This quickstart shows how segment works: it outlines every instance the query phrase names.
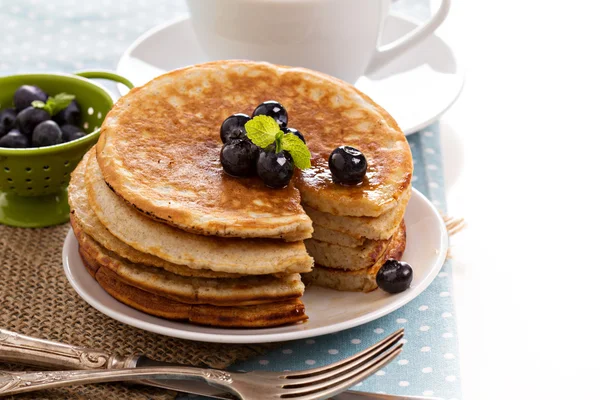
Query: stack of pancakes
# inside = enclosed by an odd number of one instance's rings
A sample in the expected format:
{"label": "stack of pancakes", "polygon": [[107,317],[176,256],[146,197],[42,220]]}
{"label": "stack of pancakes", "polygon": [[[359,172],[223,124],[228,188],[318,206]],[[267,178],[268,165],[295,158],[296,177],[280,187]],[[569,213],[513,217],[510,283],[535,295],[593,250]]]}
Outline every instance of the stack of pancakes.
{"label": "stack of pancakes", "polygon": [[[73,174],[69,190],[73,226],[84,262],[101,286],[116,299],[150,314],[208,325],[235,327],[268,327],[307,319],[301,299],[304,289],[300,273],[313,283],[341,290],[374,290],[374,275],[386,257],[399,257],[404,248],[405,234],[402,219],[409,196],[413,162],[406,139],[394,120],[384,110],[350,84],[310,70],[243,61],[219,61],[176,70],[159,77],[121,98],[104,120],[98,145],[88,153]],[[224,119],[237,112],[251,114],[255,106],[267,100],[278,100],[288,109],[289,125],[302,131],[312,154],[312,169],[297,172],[289,186],[282,189],[269,189],[257,178],[233,178],[221,168],[219,128]],[[369,165],[364,182],[353,187],[334,183],[326,163],[330,152],[342,144],[359,148],[367,158]],[[313,272],[313,260],[306,248],[318,263]]]}
{"label": "stack of pancakes", "polygon": [[405,248],[406,240],[406,235],[403,217],[410,194],[410,188],[403,197],[396,202],[391,210],[385,212],[378,216],[335,215],[320,211],[306,205],[305,209],[313,222],[314,232],[311,239],[305,241],[308,252],[315,259],[315,266],[312,272],[304,275],[306,281],[311,282],[317,285],[347,291],[371,291],[377,289],[376,276],[379,269],[388,258],[400,259]]}
{"label": "stack of pancakes", "polygon": [[184,231],[145,216],[113,192],[106,183],[96,156],[96,148],[92,148],[73,172],[69,189],[69,200],[71,207],[71,222],[80,246],[80,254],[88,270],[109,294],[128,305],[151,314],[171,319],[182,319],[201,324],[231,327],[265,327],[300,321],[307,319],[301,299],[304,289],[299,273],[311,270],[312,262],[301,241],[280,243],[274,240],[247,240],[204,236]]}

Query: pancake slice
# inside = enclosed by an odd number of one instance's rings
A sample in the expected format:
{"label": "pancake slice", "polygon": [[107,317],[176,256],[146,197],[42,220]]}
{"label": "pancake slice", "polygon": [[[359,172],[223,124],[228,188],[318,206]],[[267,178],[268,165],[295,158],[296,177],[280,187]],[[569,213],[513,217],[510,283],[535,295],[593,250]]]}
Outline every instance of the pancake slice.
{"label": "pancake slice", "polygon": [[307,239],[305,244],[309,253],[314,259],[316,264],[332,268],[351,270],[366,268],[370,266],[380,258],[387,248],[392,239],[375,241],[373,240],[366,240],[362,246],[356,247],[348,247],[336,244],[333,244],[313,239]]}
{"label": "pancake slice", "polygon": [[268,275],[250,276],[234,279],[216,279],[192,277],[184,277],[156,268],[131,264],[105,249],[82,231],[78,225],[74,222],[73,229],[80,246],[80,251],[93,268],[105,267],[116,273],[123,282],[154,294],[184,303],[191,304],[209,304],[221,306],[264,304],[270,302],[287,300],[302,296],[304,289],[299,273],[278,277]]}
{"label": "pancake slice", "polygon": [[386,260],[390,258],[401,259],[406,246],[406,231],[403,221],[395,236],[391,240],[389,246],[379,260],[369,267],[360,269],[348,270],[329,268],[316,264],[312,272],[302,275],[303,281],[307,284],[312,284],[341,291],[356,291],[369,292],[377,289],[376,277],[377,273]]}
{"label": "pancake slice", "polygon": [[[304,209],[312,220],[316,231],[319,227],[340,232],[356,237],[362,237],[374,240],[383,240],[388,239],[393,235],[403,218],[408,203],[410,199],[411,188],[403,192],[401,197],[397,201],[395,206],[389,211],[377,217],[353,216],[347,216],[335,215],[323,212],[304,204]],[[312,238],[316,238],[314,234]]]}
{"label": "pancake slice", "polygon": [[280,302],[249,306],[235,307],[220,307],[209,305],[192,305],[182,303],[149,293],[121,281],[116,274],[109,269],[102,267],[95,273],[95,278],[102,288],[113,297],[123,303],[143,312],[159,317],[176,320],[185,320],[198,324],[213,326],[235,328],[262,328],[271,327],[299,322],[307,319],[304,306],[299,299],[294,299]]}
{"label": "pancake slice", "polygon": [[313,224],[314,231],[312,237],[313,240],[334,244],[347,247],[358,247],[364,245],[366,239],[363,237],[351,235],[347,233],[342,232],[323,227],[319,225]]}
{"label": "pancake slice", "polygon": [[286,242],[269,239],[237,239],[195,235],[155,221],[142,215],[124,202],[107,186],[95,157],[90,155],[85,173],[89,201],[96,215],[103,225],[116,237],[139,251],[153,255],[173,263],[196,269],[209,269],[214,271],[252,275],[283,273],[307,272],[312,269],[313,261],[306,251],[303,242]]}
{"label": "pancake slice", "polygon": [[113,253],[134,263],[163,268],[166,270],[182,276],[194,276],[210,278],[235,278],[243,275],[212,271],[207,269],[192,269],[185,266],[174,264],[155,256],[141,252],[126,244],[115,237],[106,228],[98,219],[92,209],[88,199],[88,194],[85,185],[85,171],[88,159],[93,150],[90,150],[84,157],[72,173],[68,191],[68,198],[71,211],[71,220],[73,225],[76,223],[85,233],[89,235],[102,246]]}

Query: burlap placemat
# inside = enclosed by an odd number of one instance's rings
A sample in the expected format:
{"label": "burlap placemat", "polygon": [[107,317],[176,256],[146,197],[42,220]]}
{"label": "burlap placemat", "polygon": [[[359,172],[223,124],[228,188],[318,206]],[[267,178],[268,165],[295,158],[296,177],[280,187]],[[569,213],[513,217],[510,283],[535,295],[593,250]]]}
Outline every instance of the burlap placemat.
{"label": "burlap placemat", "polygon": [[[66,225],[42,229],[19,229],[0,225],[0,298],[2,302],[2,310],[0,314],[0,327],[31,336],[89,347],[101,348],[123,355],[140,352],[159,360],[197,365],[204,363],[216,368],[224,368],[236,361],[260,354],[268,349],[268,345],[225,345],[187,341],[154,334],[123,324],[104,315],[83,301],[69,284],[63,270],[61,257],[63,242],[70,226]],[[81,386],[37,392],[14,397],[18,399],[155,399],[174,399],[175,392],[141,386],[114,384]],[[25,367],[0,363],[0,370],[23,370]]]}

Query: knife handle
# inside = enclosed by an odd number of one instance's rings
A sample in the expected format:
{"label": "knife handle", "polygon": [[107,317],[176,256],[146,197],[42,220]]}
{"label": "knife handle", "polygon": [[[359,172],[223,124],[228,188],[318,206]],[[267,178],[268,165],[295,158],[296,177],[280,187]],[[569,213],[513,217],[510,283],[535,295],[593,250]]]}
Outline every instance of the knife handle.
{"label": "knife handle", "polygon": [[125,358],[102,350],[68,345],[56,342],[34,338],[6,330],[0,328],[0,361],[57,369],[97,369],[134,368],[139,355],[132,355]]}

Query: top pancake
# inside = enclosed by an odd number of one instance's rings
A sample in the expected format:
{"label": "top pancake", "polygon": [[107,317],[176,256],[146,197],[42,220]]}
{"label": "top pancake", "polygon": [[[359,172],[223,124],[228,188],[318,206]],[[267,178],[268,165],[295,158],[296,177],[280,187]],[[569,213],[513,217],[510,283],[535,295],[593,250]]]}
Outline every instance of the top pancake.
{"label": "top pancake", "polygon": [[[161,76],[121,98],[105,119],[97,151],[98,159],[104,178],[114,191],[133,206],[154,218],[186,230],[206,235],[245,237],[282,237],[287,240],[307,239],[312,231],[311,222],[300,206],[299,188],[306,203],[315,209],[340,215],[359,215],[377,216],[390,209],[410,183],[412,163],[409,147],[400,129],[388,114],[352,86],[331,77],[309,70],[242,61],[219,61],[173,71]],[[223,172],[219,159],[221,145],[219,131],[222,121],[231,114],[241,112],[250,114],[259,103],[272,99],[280,101],[289,111],[289,125],[303,131],[313,155],[313,169],[298,175],[295,184],[283,189],[269,189],[257,178],[231,178]],[[370,164],[365,182],[359,186],[349,187],[334,184],[325,165],[331,151],[341,144],[357,146],[366,156]]]}

